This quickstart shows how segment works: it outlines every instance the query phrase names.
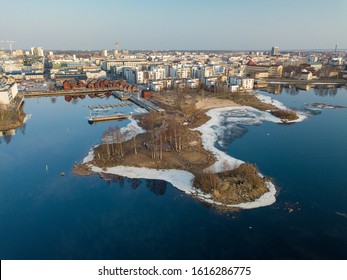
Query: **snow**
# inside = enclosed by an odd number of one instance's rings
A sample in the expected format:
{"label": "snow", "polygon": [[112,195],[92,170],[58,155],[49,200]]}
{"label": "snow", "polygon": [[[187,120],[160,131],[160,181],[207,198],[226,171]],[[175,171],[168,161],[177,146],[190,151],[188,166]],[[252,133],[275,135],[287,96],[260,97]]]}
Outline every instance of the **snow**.
{"label": "snow", "polygon": [[95,166],[91,166],[92,171],[97,172],[102,172],[117,175],[124,176],[130,178],[138,178],[149,179],[164,180],[170,183],[175,187],[180,190],[188,194],[191,194],[196,192],[192,185],[195,176],[191,173],[186,171],[174,169],[162,170],[164,169],[156,169],[133,167],[123,166],[119,166],[102,169]]}
{"label": "snow", "polygon": [[82,163],[84,164],[89,162],[93,160],[94,158],[94,150],[96,147],[96,146],[90,150],[87,156],[83,159]]}
{"label": "snow", "polygon": [[[255,95],[258,99],[264,103],[273,105],[279,109],[284,110],[289,110],[284,104],[279,101],[274,99],[269,96],[267,96],[259,94],[255,94]],[[296,113],[298,117],[298,119],[294,120],[289,120],[285,122],[287,123],[294,123],[301,122],[307,118],[307,116],[301,112],[296,111]],[[280,122],[282,122],[281,120]]]}
{"label": "snow", "polygon": [[121,128],[121,130],[122,134],[126,136],[124,140],[125,141],[127,141],[133,138],[137,135],[145,132],[145,130],[141,127],[139,126],[137,121],[131,118],[130,121],[130,123],[126,126]]}
{"label": "snow", "polygon": [[244,162],[230,156],[222,151],[218,149],[214,146],[217,139],[216,127],[221,123],[222,118],[221,114],[225,111],[232,110],[237,107],[225,107],[223,108],[218,108],[209,110],[206,114],[212,118],[204,124],[197,128],[193,129],[201,132],[202,136],[202,141],[204,148],[212,153],[216,157],[217,161],[211,166],[205,169],[204,172],[208,172],[217,173],[223,170],[231,170],[236,168]]}

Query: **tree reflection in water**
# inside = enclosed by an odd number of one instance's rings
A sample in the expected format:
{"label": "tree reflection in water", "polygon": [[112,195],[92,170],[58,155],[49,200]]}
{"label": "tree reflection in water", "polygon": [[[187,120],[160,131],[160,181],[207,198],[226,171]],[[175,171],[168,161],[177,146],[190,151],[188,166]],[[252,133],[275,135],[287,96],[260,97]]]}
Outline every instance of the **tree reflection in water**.
{"label": "tree reflection in water", "polygon": [[162,180],[147,180],[146,183],[146,187],[152,192],[156,195],[160,196],[165,194],[167,189],[167,182]]}
{"label": "tree reflection in water", "polygon": [[[110,185],[113,183],[119,184],[119,187],[123,188],[125,185],[126,180],[130,180],[131,187],[133,190],[137,190],[141,185],[141,179],[133,178],[135,179],[128,179],[128,178],[117,175],[104,173],[101,173],[100,176],[103,179],[107,181],[108,185]],[[162,180],[146,180],[146,186],[150,191],[156,195],[160,196],[165,194],[167,189],[167,182]]]}

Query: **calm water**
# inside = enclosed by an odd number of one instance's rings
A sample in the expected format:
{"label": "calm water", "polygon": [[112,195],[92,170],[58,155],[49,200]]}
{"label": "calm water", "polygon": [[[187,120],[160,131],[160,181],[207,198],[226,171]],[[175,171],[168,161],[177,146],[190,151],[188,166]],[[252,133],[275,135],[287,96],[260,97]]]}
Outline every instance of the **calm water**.
{"label": "calm water", "polygon": [[[323,109],[303,122],[292,125],[280,125],[266,122],[258,126],[244,126],[248,131],[241,137],[229,137],[224,149],[233,156],[257,164],[262,173],[274,179],[279,189],[279,195],[275,204],[267,207],[224,214],[185,195],[165,182],[150,180],[134,180],[126,179],[116,182],[106,182],[97,176],[80,177],[70,173],[74,162],[82,160],[92,146],[100,142],[103,133],[112,123],[101,123],[91,126],[87,123],[88,105],[115,103],[115,99],[101,100],[90,99],[78,100],[77,104],[69,103],[60,97],[54,103],[48,98],[27,100],[23,111],[32,115],[22,133],[18,130],[7,145],[3,138],[0,148],[0,259],[347,259],[347,217],[347,177],[347,109]],[[272,96],[289,106],[304,110],[305,103],[320,102],[347,106],[347,89],[339,89],[318,94],[314,90],[294,92],[284,91],[278,96]],[[120,126],[127,125],[127,120],[116,123]],[[65,172],[65,177],[60,176],[60,172]]]}

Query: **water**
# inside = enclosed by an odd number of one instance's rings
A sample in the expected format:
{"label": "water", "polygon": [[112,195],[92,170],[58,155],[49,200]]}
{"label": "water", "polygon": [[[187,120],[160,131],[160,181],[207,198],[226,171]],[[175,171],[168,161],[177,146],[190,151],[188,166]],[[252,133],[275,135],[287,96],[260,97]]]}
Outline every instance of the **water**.
{"label": "water", "polygon": [[[87,98],[75,104],[67,102],[59,96],[54,104],[49,98],[27,100],[23,111],[33,115],[26,124],[24,134],[18,130],[7,145],[4,140],[0,145],[0,259],[347,259],[347,218],[340,214],[347,213],[347,181],[345,160],[347,156],[347,126],[346,109],[324,109],[303,122],[292,125],[282,125],[266,122],[256,126],[243,126],[244,130],[236,136],[230,133],[223,149],[237,158],[257,164],[262,173],[274,179],[279,191],[276,203],[267,207],[230,213],[222,213],[195,200],[162,181],[125,179],[117,182],[107,182],[96,176],[80,177],[70,173],[75,161],[81,161],[91,147],[101,141],[102,134],[112,123],[101,123],[91,126],[87,123],[88,105],[116,103],[114,99],[92,100]],[[347,105],[347,89],[337,89],[336,94],[319,96],[312,90],[291,95],[283,91],[279,96],[272,96],[290,107],[305,109],[304,103],[320,102],[339,105]],[[116,123],[121,126],[128,124],[126,120]],[[65,172],[65,177],[60,176],[60,172]]]}

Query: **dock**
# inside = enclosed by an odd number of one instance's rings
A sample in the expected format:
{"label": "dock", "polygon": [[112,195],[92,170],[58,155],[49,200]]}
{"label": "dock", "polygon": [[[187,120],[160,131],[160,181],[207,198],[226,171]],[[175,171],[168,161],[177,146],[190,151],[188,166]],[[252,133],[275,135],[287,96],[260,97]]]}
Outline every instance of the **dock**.
{"label": "dock", "polygon": [[[134,96],[127,94],[122,94],[118,92],[113,91],[112,94],[123,102],[117,104],[93,105],[88,106],[90,111],[90,115],[87,121],[91,124],[95,122],[108,121],[125,119],[133,116],[133,114],[116,113],[109,115],[106,114],[102,115],[98,115],[97,112],[104,111],[108,111],[114,108],[121,107],[130,106],[133,104],[135,104],[141,108],[145,109],[147,111],[155,111],[160,113],[164,115],[165,111],[152,102],[143,98],[138,98]],[[92,115],[92,111],[96,112]]]}
{"label": "dock", "polygon": [[98,105],[94,105],[96,106],[92,105],[91,105],[87,107],[91,110],[109,110],[113,108],[119,107],[123,107],[130,106],[133,104],[130,102],[121,102],[123,103],[114,104]]}
{"label": "dock", "polygon": [[126,119],[133,116],[134,115],[128,114],[115,114],[117,115],[100,116],[90,116],[88,119],[88,123],[92,124],[96,122],[110,121],[115,120],[119,120]]}
{"label": "dock", "polygon": [[112,91],[112,94],[117,98],[122,101],[124,101],[129,100],[131,96],[128,94],[122,92]]}
{"label": "dock", "polygon": [[130,101],[142,108],[146,109],[148,111],[156,111],[160,113],[166,112],[165,111],[165,110],[160,108],[150,101],[147,100],[143,98],[140,99],[132,96],[132,97],[129,98]]}

